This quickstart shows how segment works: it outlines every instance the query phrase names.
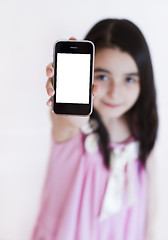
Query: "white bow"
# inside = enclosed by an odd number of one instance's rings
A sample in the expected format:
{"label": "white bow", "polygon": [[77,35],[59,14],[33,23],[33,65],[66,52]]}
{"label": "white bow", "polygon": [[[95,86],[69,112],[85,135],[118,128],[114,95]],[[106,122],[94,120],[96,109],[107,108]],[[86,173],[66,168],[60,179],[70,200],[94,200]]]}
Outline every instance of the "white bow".
{"label": "white bow", "polygon": [[127,164],[127,180],[128,178],[127,187],[127,206],[132,206],[136,200],[134,183],[132,177],[132,169],[134,160],[138,157],[139,145],[139,143],[134,141],[135,142],[128,143],[123,150],[116,148],[112,150],[110,158],[111,158],[110,163],[110,173],[108,182],[103,202],[102,207],[99,218],[100,220],[104,220],[111,216],[113,214],[118,213],[121,209],[122,205],[123,195],[125,176],[125,167]]}

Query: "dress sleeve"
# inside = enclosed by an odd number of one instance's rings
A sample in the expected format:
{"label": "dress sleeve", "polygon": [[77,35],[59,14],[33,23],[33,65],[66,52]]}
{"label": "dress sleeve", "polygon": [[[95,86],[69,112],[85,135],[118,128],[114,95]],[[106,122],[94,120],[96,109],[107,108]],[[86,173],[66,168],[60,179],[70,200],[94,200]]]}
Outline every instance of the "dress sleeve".
{"label": "dress sleeve", "polygon": [[54,140],[52,136],[51,137],[51,147],[49,159],[48,166],[46,173],[46,178],[44,186],[46,188],[48,184],[48,179],[51,178],[53,171],[59,168],[60,169],[64,170],[66,169],[62,167],[65,163],[66,165],[70,162],[67,160],[71,159],[70,163],[71,162],[78,156],[82,156],[80,155],[83,154],[84,150],[83,145],[83,136],[81,132],[80,131],[77,135],[69,140],[59,143],[58,143]]}
{"label": "dress sleeve", "polygon": [[46,171],[46,175],[42,191],[40,206],[38,217],[33,231],[32,240],[39,240],[43,235],[47,238],[44,239],[50,239],[48,237],[52,232],[50,228],[57,222],[52,223],[50,219],[54,219],[53,214],[54,213],[59,216],[59,211],[62,211],[63,205],[62,201],[67,198],[70,193],[71,189],[69,188],[70,184],[66,184],[73,182],[73,177],[80,162],[81,158],[83,155],[84,150],[83,145],[82,134],[81,132],[71,139],[67,141],[60,143],[56,143],[51,136],[51,146],[49,159],[48,166]]}

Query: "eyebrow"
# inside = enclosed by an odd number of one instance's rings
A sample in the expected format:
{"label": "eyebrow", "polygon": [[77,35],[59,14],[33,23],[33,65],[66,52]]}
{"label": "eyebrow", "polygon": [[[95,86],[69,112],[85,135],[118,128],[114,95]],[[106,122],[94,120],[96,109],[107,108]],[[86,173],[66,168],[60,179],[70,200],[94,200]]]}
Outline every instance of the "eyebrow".
{"label": "eyebrow", "polygon": [[139,73],[137,72],[133,73],[127,73],[123,75],[127,76],[129,75],[130,76],[139,76]]}
{"label": "eyebrow", "polygon": [[[102,68],[97,68],[93,71],[96,72],[102,72],[110,74],[112,74],[110,71]],[[124,76],[139,76],[139,73],[137,72],[133,72],[129,73],[125,73]]]}
{"label": "eyebrow", "polygon": [[110,73],[111,75],[111,72],[105,69],[99,68],[97,68],[93,71],[96,72],[101,72]]}

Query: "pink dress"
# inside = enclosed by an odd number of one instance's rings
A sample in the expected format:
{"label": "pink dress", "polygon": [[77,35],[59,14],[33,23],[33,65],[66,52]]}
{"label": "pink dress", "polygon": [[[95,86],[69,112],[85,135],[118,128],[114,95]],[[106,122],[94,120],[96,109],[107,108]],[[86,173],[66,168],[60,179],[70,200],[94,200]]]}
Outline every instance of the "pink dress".
{"label": "pink dress", "polygon": [[[122,206],[120,211],[111,215],[103,220],[100,219],[100,215],[109,177],[110,171],[105,167],[100,149],[93,152],[88,152],[84,146],[84,135],[82,132],[69,141],[59,144],[52,141],[50,160],[43,192],[41,207],[34,231],[33,230],[32,240],[143,240],[145,235],[146,213],[146,173],[144,168],[142,167],[138,158],[134,159],[131,177],[135,187],[134,189],[136,198],[136,200],[132,207],[128,206],[126,198],[126,187],[127,183],[125,180],[122,201]],[[120,144],[111,144],[111,148],[121,148]]]}

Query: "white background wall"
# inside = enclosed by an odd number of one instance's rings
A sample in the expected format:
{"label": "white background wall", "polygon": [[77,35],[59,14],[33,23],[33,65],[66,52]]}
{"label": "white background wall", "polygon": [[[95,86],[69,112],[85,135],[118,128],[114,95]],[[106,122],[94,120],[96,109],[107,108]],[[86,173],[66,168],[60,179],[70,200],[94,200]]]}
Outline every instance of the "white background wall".
{"label": "white background wall", "polygon": [[45,68],[48,63],[52,61],[53,44],[58,39],[66,39],[71,36],[75,36],[79,39],[83,38],[91,26],[99,20],[110,17],[127,18],[131,20],[138,25],[144,34],[150,47],[153,63],[157,87],[160,122],[160,127],[158,141],[157,145],[158,151],[157,167],[154,168],[158,175],[157,181],[158,187],[157,194],[159,198],[159,213],[157,218],[156,239],[161,240],[167,240],[166,235],[168,207],[167,208],[168,196],[167,178],[168,164],[167,158],[168,114],[168,96],[167,92],[168,84],[168,63],[167,59],[168,55],[168,4],[167,0],[143,0],[139,1],[133,0],[100,0],[87,0],[83,1],[77,0],[50,0],[46,1],[34,0],[25,1],[17,0],[1,0],[0,5],[0,117],[0,240],[28,240],[30,236],[39,205],[41,189],[47,164],[49,151],[50,139],[50,124],[48,112],[49,110],[45,104],[47,100],[47,95],[45,89],[46,78],[45,73]]}

